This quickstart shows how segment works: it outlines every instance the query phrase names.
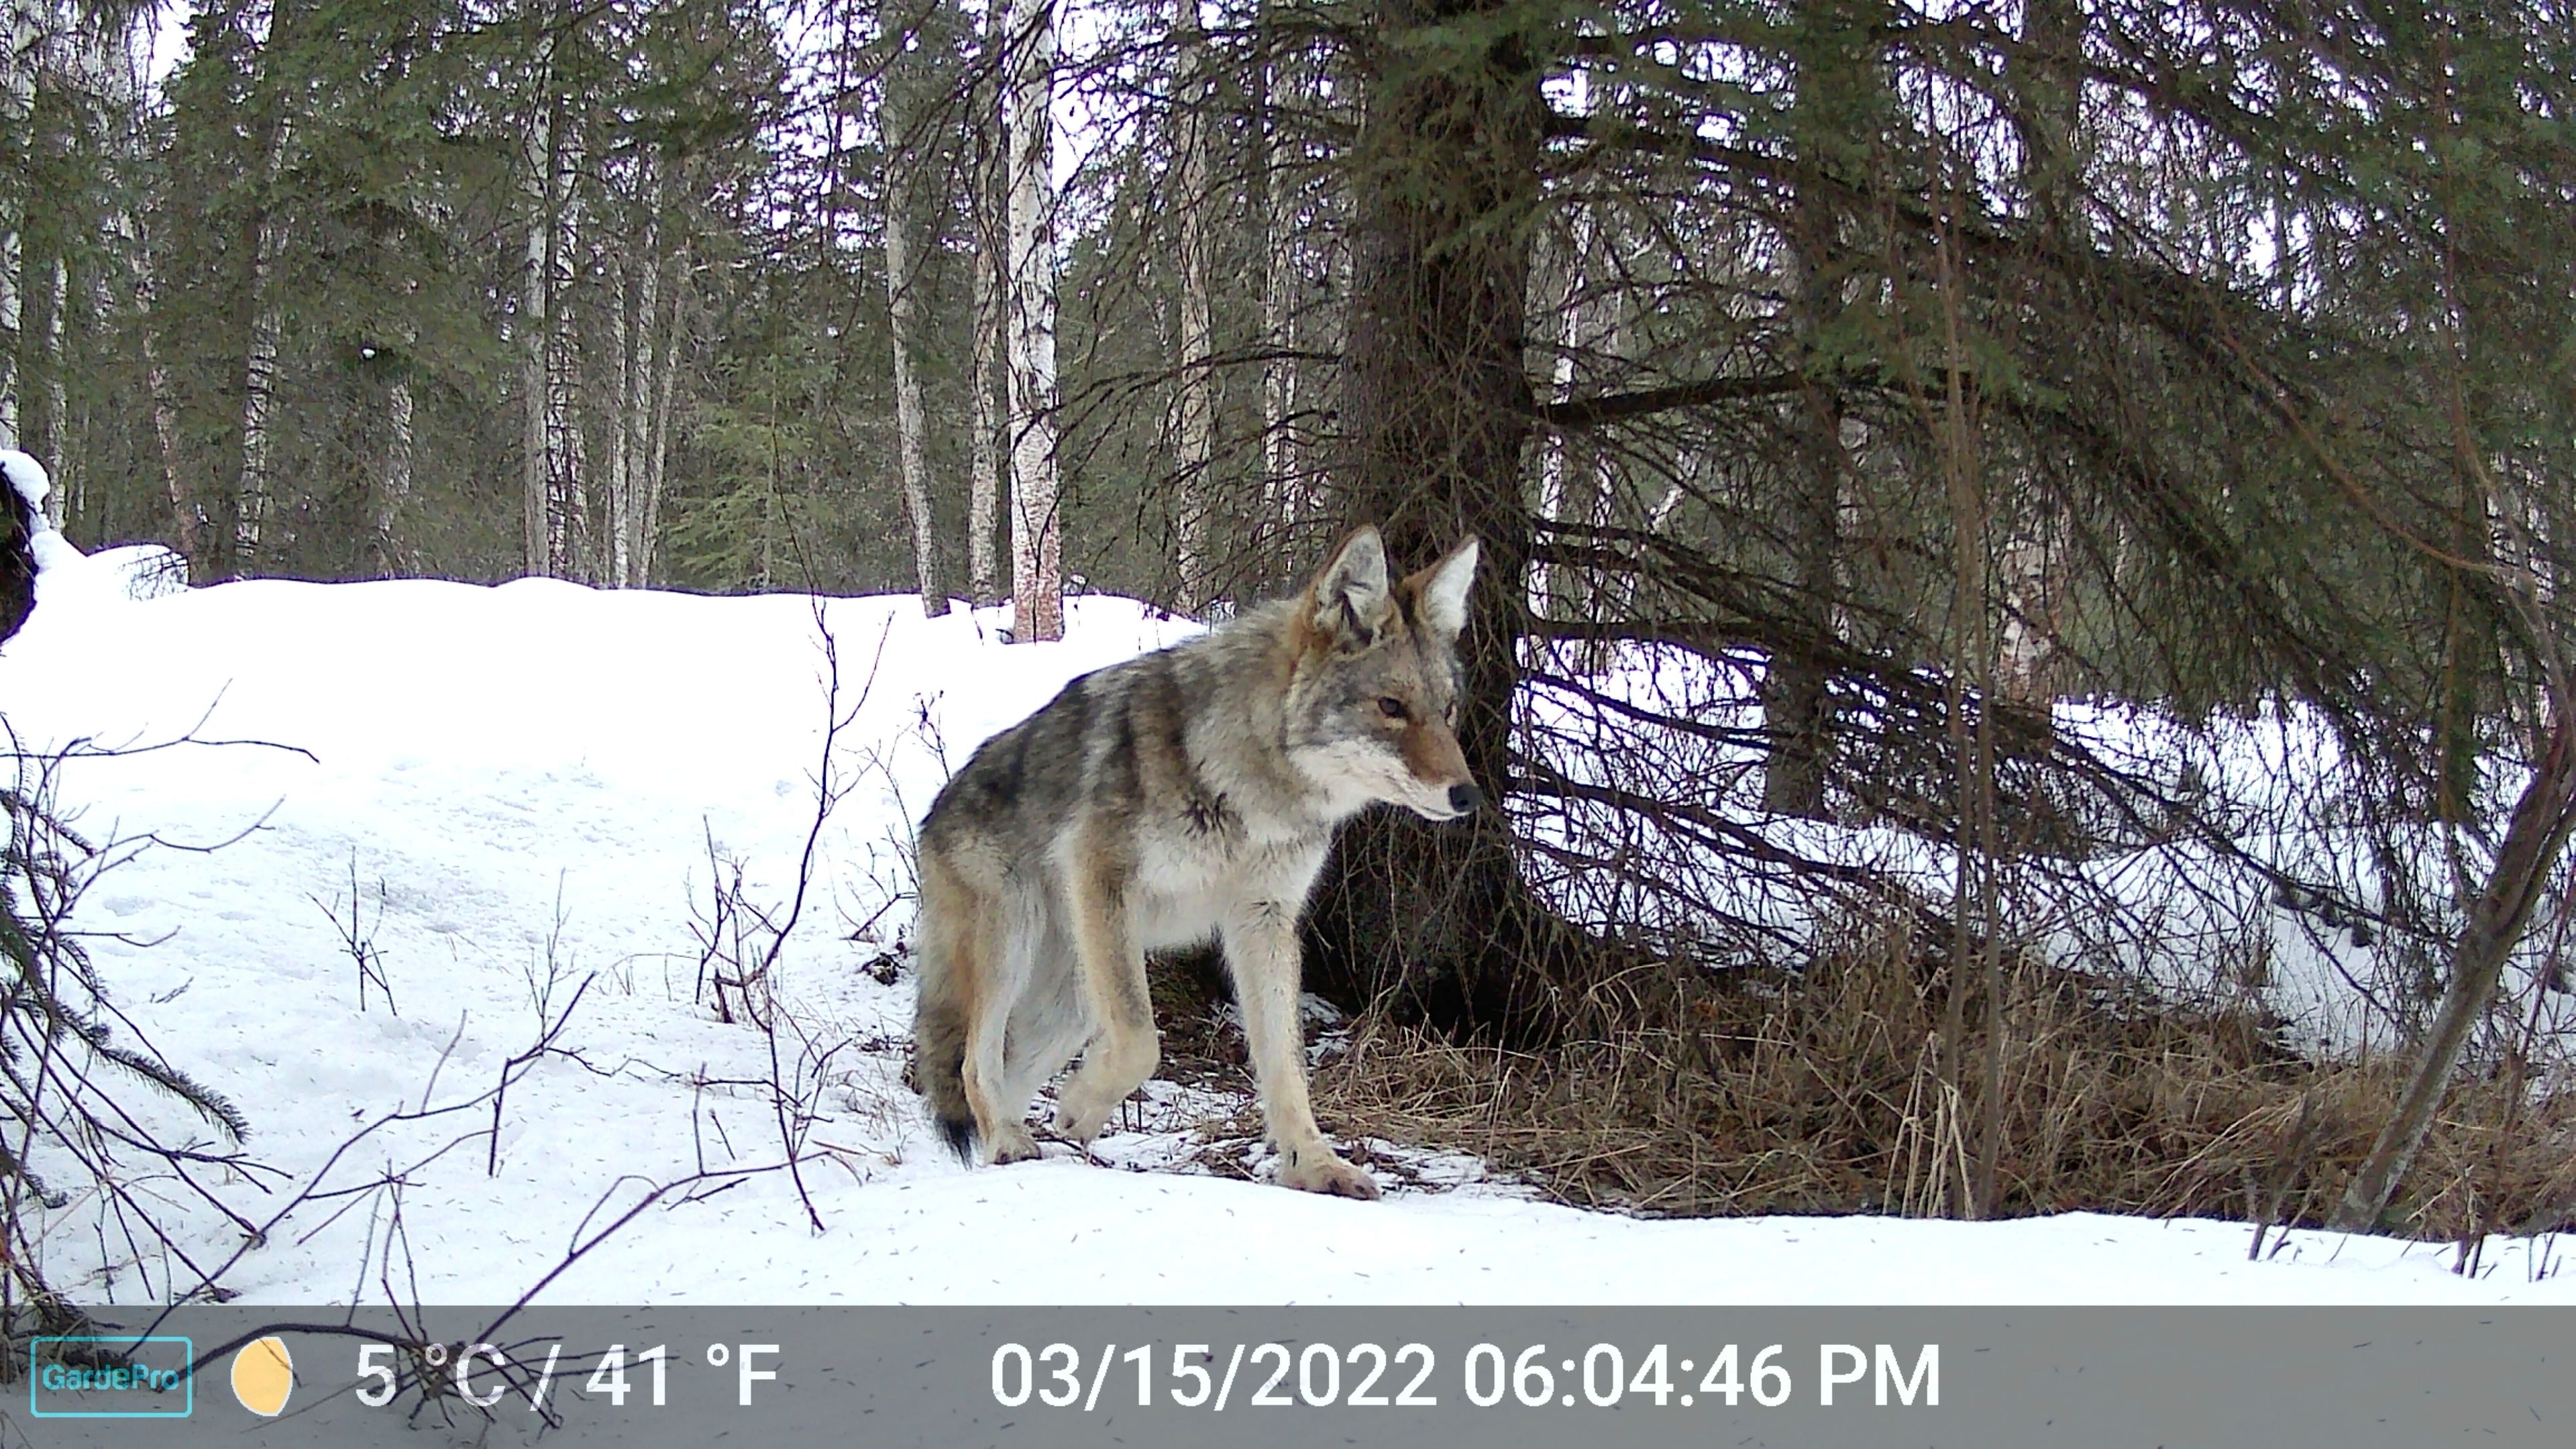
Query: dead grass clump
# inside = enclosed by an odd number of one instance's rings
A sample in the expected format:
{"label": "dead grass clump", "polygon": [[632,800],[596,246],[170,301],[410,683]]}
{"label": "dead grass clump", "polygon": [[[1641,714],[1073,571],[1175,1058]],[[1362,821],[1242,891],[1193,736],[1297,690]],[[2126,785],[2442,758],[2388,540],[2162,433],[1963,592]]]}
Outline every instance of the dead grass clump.
{"label": "dead grass clump", "polygon": [[[1957,1072],[1944,1063],[1945,971],[1902,927],[1860,930],[1801,972],[1683,973],[1642,965],[1597,984],[1573,1016],[1587,1025],[1539,1054],[1460,1044],[1373,1018],[1362,1023],[1351,1051],[1318,1074],[1317,1107],[1335,1127],[1472,1152],[1572,1204],[1665,1214],[1848,1213],[1960,1216],[1968,1211],[1986,1047],[1983,991],[1971,990]],[[2182,1009],[2105,977],[2023,962],[2006,971],[1996,1216],[2079,1210],[2319,1224],[2397,1100],[2404,1061],[2311,1061],[2277,1045],[2275,1025],[2247,1009]],[[2557,1227],[2576,1206],[2576,1092],[2533,1092],[2507,1063],[2456,1087],[2386,1225],[2426,1238]]]}

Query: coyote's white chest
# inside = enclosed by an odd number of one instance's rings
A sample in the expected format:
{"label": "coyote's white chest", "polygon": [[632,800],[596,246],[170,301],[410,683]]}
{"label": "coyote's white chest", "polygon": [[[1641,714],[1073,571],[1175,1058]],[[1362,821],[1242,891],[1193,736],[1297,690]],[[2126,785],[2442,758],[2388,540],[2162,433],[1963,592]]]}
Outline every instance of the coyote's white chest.
{"label": "coyote's white chest", "polygon": [[1140,933],[1148,950],[1182,946],[1206,940],[1233,914],[1262,905],[1282,906],[1293,921],[1321,868],[1329,833],[1317,832],[1248,840],[1239,831],[1157,835],[1142,842],[1133,887]]}

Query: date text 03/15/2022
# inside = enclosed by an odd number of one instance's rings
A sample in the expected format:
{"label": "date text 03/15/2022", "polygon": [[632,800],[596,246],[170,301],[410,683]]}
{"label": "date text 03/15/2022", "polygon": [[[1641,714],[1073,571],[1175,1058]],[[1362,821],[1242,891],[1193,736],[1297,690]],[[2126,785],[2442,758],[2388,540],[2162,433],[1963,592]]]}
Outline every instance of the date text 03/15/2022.
{"label": "date text 03/15/2022", "polygon": [[[1468,1351],[1455,1387],[1467,1404],[1606,1408],[1640,1403],[1689,1409],[1699,1403],[1780,1407],[1802,1395],[1794,1362],[1813,1364],[1813,1375],[1802,1382],[1807,1399],[1820,1407],[1859,1403],[1887,1406],[1939,1405],[1940,1345],[1818,1343],[1810,1349],[1777,1342],[1756,1348],[1729,1342],[1686,1357],[1663,1342],[1629,1348],[1602,1342],[1552,1355],[1545,1343],[1508,1350],[1482,1342]],[[1095,1357],[1061,1341],[1036,1349],[1015,1342],[1000,1345],[993,1354],[991,1392],[999,1405],[1095,1410],[1114,1374],[1122,1398],[1133,1374],[1134,1404],[1146,1408],[1161,1398],[1182,1407],[1222,1411],[1233,1403],[1267,1407],[1435,1408],[1462,1400],[1446,1397],[1436,1351],[1426,1344],[1334,1344],[1172,1345],[1168,1373],[1156,1375],[1157,1347],[1104,1345]]]}

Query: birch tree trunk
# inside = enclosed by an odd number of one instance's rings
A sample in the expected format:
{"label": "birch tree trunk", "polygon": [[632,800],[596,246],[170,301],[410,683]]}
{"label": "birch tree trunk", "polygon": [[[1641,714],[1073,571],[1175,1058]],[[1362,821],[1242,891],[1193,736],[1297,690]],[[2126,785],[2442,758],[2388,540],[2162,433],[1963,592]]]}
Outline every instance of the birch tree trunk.
{"label": "birch tree trunk", "polygon": [[578,126],[568,129],[559,150],[560,217],[556,230],[549,401],[550,452],[563,554],[569,576],[591,582],[604,570],[604,552],[594,537],[588,492],[590,487],[589,436],[579,408],[586,394],[575,319],[576,278],[587,271],[587,226],[578,174],[584,159]]}
{"label": "birch tree trunk", "polygon": [[972,301],[974,330],[970,406],[968,540],[970,597],[980,606],[999,598],[996,538],[1000,484],[1002,420],[999,395],[1004,384],[998,360],[1002,293],[997,257],[1003,242],[992,211],[989,163],[982,164],[975,178],[977,215]]}
{"label": "birch tree trunk", "polygon": [[[171,380],[158,342],[159,304],[156,268],[133,206],[122,203],[110,211],[105,221],[115,249],[121,253],[135,318],[132,329],[140,362],[161,487],[171,509],[172,537],[193,578],[211,578],[202,535],[202,504],[180,463],[178,418]],[[92,53],[111,152],[117,165],[138,165],[144,152],[139,97],[143,84],[133,53],[134,30],[118,32],[102,27]],[[96,316],[114,316],[109,267],[102,266],[92,275],[98,292]]]}
{"label": "birch tree trunk", "polygon": [[[1556,294],[1547,300],[1551,320],[1549,385],[1551,401],[1562,404],[1572,398],[1577,370],[1576,355],[1589,341],[1584,305],[1595,218],[1589,207],[1575,211],[1555,272]],[[1568,470],[1587,467],[1590,459],[1571,457],[1582,445],[1559,430],[1544,435],[1540,463],[1540,515],[1543,522],[1563,522],[1568,516]],[[1576,570],[1560,566],[1533,565],[1530,592],[1533,611],[1541,618],[1577,618],[1571,608],[1560,612],[1558,604],[1572,604],[1568,585]],[[1577,72],[1573,85],[1571,110],[1580,115],[1588,109],[1588,90],[1584,73]]]}
{"label": "birch tree trunk", "polygon": [[554,551],[554,576],[587,579],[596,573],[589,527],[587,455],[578,412],[580,382],[570,306],[575,260],[579,255],[582,230],[575,180],[578,151],[568,137],[558,146],[560,203],[554,228],[549,308],[547,422],[550,546]]}
{"label": "birch tree trunk", "polygon": [[63,527],[75,490],[82,488],[86,470],[66,467],[67,397],[64,347],[65,311],[70,299],[68,268],[62,256],[51,258],[49,288],[42,340],[45,401],[42,461],[55,484],[46,501],[47,520],[58,531]]}
{"label": "birch tree trunk", "polygon": [[[36,85],[36,67],[47,18],[34,0],[0,0],[0,55],[0,153],[23,157],[29,144]],[[23,317],[22,234],[15,208],[0,213],[0,448],[20,448],[20,373],[16,364]]]}
{"label": "birch tree trunk", "polygon": [[[254,262],[253,275],[255,304],[245,356],[241,425],[241,461],[234,512],[231,564],[233,573],[246,573],[256,569],[266,527],[271,491],[276,353],[281,319],[267,295],[268,262]],[[262,258],[271,254],[265,240],[257,248]]]}
{"label": "birch tree trunk", "polygon": [[900,80],[892,74],[886,80],[889,101],[880,114],[888,145],[887,204],[884,235],[901,494],[911,528],[917,584],[926,617],[946,615],[950,604],[937,563],[937,542],[928,483],[922,391],[913,361],[914,311],[918,261],[911,251],[912,165],[899,160],[907,143],[896,133],[898,115],[891,96]]}
{"label": "birch tree trunk", "polygon": [[609,390],[604,542],[600,581],[615,589],[643,587],[649,573],[651,497],[654,490],[655,440],[664,352],[661,312],[665,199],[668,193],[663,158],[649,150],[635,158],[634,208],[640,213],[640,239],[632,253],[620,256],[610,269],[614,279],[606,309],[613,376]]}
{"label": "birch tree trunk", "polygon": [[[644,253],[635,270],[634,318],[631,333],[621,352],[628,354],[621,375],[621,404],[617,435],[623,475],[616,527],[615,583],[620,589],[646,586],[650,546],[646,538],[647,500],[653,488],[653,439],[663,361],[661,322],[661,190],[658,174],[649,194]],[[622,305],[618,313],[623,324],[626,313]]]}
{"label": "birch tree trunk", "polygon": [[527,399],[524,515],[529,573],[542,577],[578,577],[583,571],[587,514],[583,451],[574,407],[576,382],[567,317],[568,274],[579,238],[573,183],[578,153],[557,97],[543,98],[530,130],[527,185],[530,207],[524,364]]}
{"label": "birch tree trunk", "polygon": [[1179,73],[1174,116],[1177,159],[1177,261],[1180,270],[1178,456],[1175,484],[1178,609],[1187,616],[1204,617],[1215,600],[1210,522],[1216,405],[1210,291],[1207,113],[1210,91],[1203,53],[1204,40],[1198,0],[1176,0],[1172,37]]}
{"label": "birch tree trunk", "polygon": [[[1001,482],[1003,391],[1007,385],[1000,366],[1005,238],[997,199],[1001,156],[1008,150],[1001,101],[1005,88],[1002,68],[1009,49],[1002,0],[982,0],[980,48],[985,59],[969,103],[968,216],[972,251],[972,328],[968,449],[969,495],[967,516],[969,595],[976,607],[991,604],[999,598],[996,536]],[[990,75],[992,90],[984,91],[984,75]]]}
{"label": "birch tree trunk", "polygon": [[24,321],[19,288],[22,240],[13,220],[0,219],[0,273],[0,448],[17,449],[20,445],[19,373],[15,364],[16,344]]}
{"label": "birch tree trunk", "polygon": [[1016,642],[1052,641],[1062,637],[1061,528],[1057,502],[1054,195],[1050,103],[1057,48],[1051,0],[1011,0],[1009,70],[1009,357],[1012,479],[1011,524]]}
{"label": "birch tree trunk", "polygon": [[181,463],[177,414],[169,372],[158,345],[159,305],[156,268],[146,241],[132,212],[119,212],[115,223],[125,254],[136,314],[135,336],[141,361],[163,486],[171,511],[172,536],[194,579],[209,579],[212,561],[207,554],[202,501]]}
{"label": "birch tree trunk", "polygon": [[394,577],[403,572],[400,552],[395,541],[400,516],[413,491],[414,443],[414,395],[407,372],[397,374],[387,392],[387,442],[371,511],[369,547],[378,577]]}
{"label": "birch tree trunk", "polygon": [[1287,60],[1274,59],[1258,73],[1258,159],[1262,180],[1263,224],[1261,316],[1263,346],[1270,351],[1262,366],[1263,525],[1282,543],[1289,537],[1300,511],[1297,505],[1299,458],[1292,431],[1298,369],[1289,354],[1296,342],[1294,305],[1299,269],[1300,232],[1293,180],[1284,155],[1285,141],[1280,116],[1283,91],[1294,95],[1299,70]]}
{"label": "birch tree trunk", "polygon": [[[2083,250],[2092,246],[2082,187],[2081,139],[2085,17],[2079,0],[2027,0],[2022,21],[2023,48],[2006,63],[2019,102],[2011,113],[2021,146],[2021,187],[2042,229]],[[1999,633],[1995,688],[2002,701],[2021,706],[2032,722],[2050,729],[2060,635],[2057,618],[2063,589],[2059,561],[2067,531],[2063,506],[2045,487],[2025,486],[2013,490],[2025,500],[1998,561],[1998,579],[2007,608]]]}
{"label": "birch tree trunk", "polygon": [[1262,412],[1265,521],[1283,542],[1301,514],[1301,458],[1294,432],[1298,375],[1296,364],[1287,354],[1295,349],[1298,339],[1292,302],[1297,275],[1296,240],[1274,226],[1264,260],[1262,311],[1264,340],[1271,352],[1262,365]]}
{"label": "birch tree trunk", "polygon": [[[606,554],[601,582],[613,588],[628,587],[637,460],[634,439],[639,427],[638,334],[642,329],[630,317],[636,301],[635,261],[621,257],[614,266],[614,284],[607,308],[613,376],[611,381],[606,470]],[[644,252],[649,258],[652,226],[647,220]]]}
{"label": "birch tree trunk", "polygon": [[541,577],[552,574],[553,551],[549,544],[546,404],[548,395],[549,309],[552,221],[552,106],[542,99],[531,122],[527,148],[525,187],[529,206],[521,315],[523,426],[523,521],[526,573]]}

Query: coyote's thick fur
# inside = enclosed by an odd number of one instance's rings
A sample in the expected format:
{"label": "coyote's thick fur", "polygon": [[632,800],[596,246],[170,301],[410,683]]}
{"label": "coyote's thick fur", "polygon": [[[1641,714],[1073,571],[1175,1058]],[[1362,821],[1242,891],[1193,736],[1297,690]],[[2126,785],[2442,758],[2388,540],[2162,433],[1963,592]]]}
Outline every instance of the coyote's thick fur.
{"label": "coyote's thick fur", "polygon": [[919,832],[921,904],[917,1079],[945,1136],[965,1156],[979,1136],[996,1163],[1038,1155],[1026,1118],[1035,1091],[1079,1052],[1084,1061],[1062,1090],[1052,1130],[1087,1143],[1159,1063],[1145,968],[1146,951],[1218,939],[1230,969],[1281,1182],[1299,1189],[1372,1199],[1377,1184],[1325,1142],[1309,1105],[1300,1027],[1299,921],[1338,824],[1374,802],[1399,804],[1435,821],[1460,817],[1481,802],[1453,729],[1460,681],[1456,652],[1479,551],[1469,538],[1422,572],[1392,583],[1379,532],[1361,527],[1297,598],[1264,606],[1201,637],[1077,678],[1037,714],[987,741],[936,798]]}

